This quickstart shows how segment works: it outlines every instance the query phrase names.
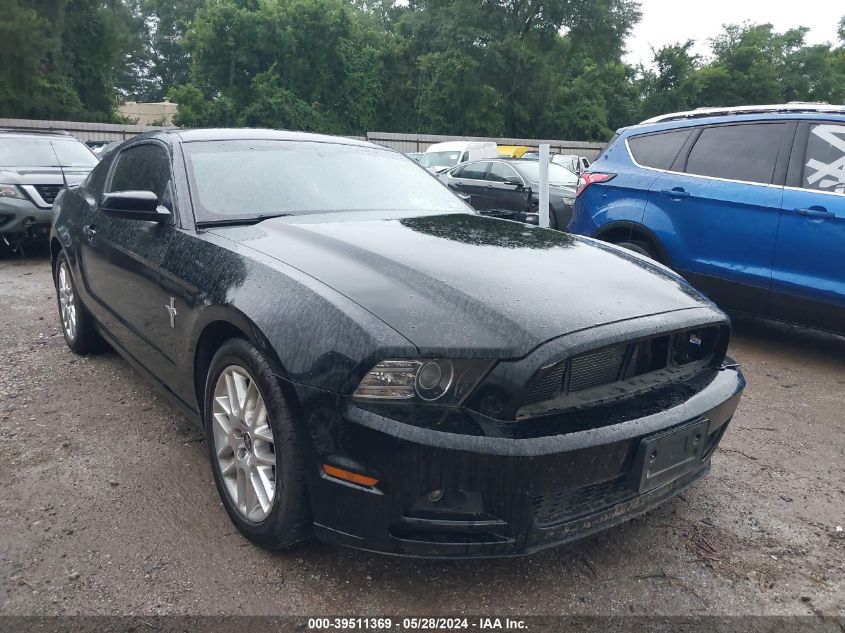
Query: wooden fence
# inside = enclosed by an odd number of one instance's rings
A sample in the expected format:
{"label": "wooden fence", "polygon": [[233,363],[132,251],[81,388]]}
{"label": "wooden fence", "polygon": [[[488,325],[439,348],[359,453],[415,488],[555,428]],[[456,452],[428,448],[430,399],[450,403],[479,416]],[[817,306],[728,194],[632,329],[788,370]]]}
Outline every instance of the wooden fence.
{"label": "wooden fence", "polygon": [[161,127],[133,125],[83,122],[16,119],[0,118],[0,129],[8,129],[39,132],[50,131],[64,131],[83,141],[122,141],[145,131],[165,129]]}

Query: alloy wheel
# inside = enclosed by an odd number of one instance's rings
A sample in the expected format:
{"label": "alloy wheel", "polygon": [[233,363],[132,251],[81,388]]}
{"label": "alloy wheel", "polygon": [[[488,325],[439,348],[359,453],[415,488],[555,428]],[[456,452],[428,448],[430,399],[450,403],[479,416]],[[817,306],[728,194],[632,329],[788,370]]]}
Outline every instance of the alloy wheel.
{"label": "alloy wheel", "polygon": [[243,518],[252,522],[261,522],[267,517],[272,508],[276,493],[276,458],[273,436],[265,403],[256,382],[244,368],[231,364],[222,371],[216,382],[213,401],[213,436],[215,453],[223,483],[231,500]]}
{"label": "alloy wheel", "polygon": [[77,317],[76,306],[74,300],[74,291],[67,262],[63,260],[60,264],[58,274],[58,290],[61,322],[65,334],[71,342],[75,339],[77,331]]}

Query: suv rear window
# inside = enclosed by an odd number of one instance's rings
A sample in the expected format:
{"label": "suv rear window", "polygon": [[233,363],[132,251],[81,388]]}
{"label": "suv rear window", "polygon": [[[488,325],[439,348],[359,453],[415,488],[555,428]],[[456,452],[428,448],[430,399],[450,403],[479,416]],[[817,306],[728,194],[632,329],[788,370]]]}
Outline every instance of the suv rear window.
{"label": "suv rear window", "polygon": [[59,136],[52,138],[7,135],[0,138],[0,166],[7,167],[45,167],[52,166],[73,167],[92,167],[98,164],[98,159],[88,148],[85,144],[73,138]]}
{"label": "suv rear window", "polygon": [[644,166],[659,169],[669,169],[677,157],[683,145],[691,133],[690,129],[677,130],[639,136],[628,139],[628,144],[632,154],[637,163]]}
{"label": "suv rear window", "polygon": [[771,181],[781,142],[786,126],[782,123],[767,123],[704,127],[688,158],[686,168],[687,173],[756,183],[769,184]]}
{"label": "suv rear window", "polygon": [[807,146],[802,183],[804,188],[845,194],[845,125],[824,123],[815,125],[811,129]]}

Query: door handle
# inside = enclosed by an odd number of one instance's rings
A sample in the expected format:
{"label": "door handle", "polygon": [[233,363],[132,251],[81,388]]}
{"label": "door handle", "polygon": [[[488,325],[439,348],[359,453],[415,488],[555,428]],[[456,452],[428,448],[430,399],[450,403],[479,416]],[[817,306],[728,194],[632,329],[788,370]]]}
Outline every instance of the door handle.
{"label": "door handle", "polygon": [[674,189],[664,189],[659,192],[663,195],[675,199],[689,198],[691,194],[680,188]]}
{"label": "door handle", "polygon": [[83,228],[83,233],[87,236],[89,241],[93,242],[96,237],[96,231],[94,225],[84,225]]}
{"label": "door handle", "polygon": [[833,213],[821,207],[814,207],[810,208],[796,208],[795,211],[798,215],[815,218],[824,219],[831,219],[835,217]]}

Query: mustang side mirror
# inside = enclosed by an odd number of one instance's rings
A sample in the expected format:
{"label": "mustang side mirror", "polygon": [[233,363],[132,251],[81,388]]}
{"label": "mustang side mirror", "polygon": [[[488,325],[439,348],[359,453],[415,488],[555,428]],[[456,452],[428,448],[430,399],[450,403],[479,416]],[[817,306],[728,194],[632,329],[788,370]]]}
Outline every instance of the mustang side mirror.
{"label": "mustang side mirror", "polygon": [[169,219],[171,214],[169,210],[159,204],[158,196],[150,191],[118,191],[104,194],[101,206],[102,210],[108,215],[121,218],[146,221],[161,222]]}
{"label": "mustang side mirror", "polygon": [[509,178],[505,179],[504,184],[514,186],[518,189],[522,188],[524,186],[523,185],[522,181],[518,178]]}

